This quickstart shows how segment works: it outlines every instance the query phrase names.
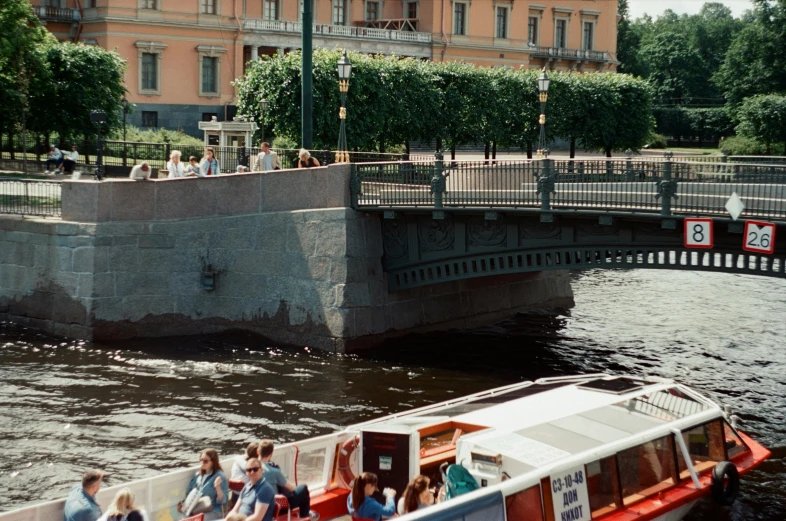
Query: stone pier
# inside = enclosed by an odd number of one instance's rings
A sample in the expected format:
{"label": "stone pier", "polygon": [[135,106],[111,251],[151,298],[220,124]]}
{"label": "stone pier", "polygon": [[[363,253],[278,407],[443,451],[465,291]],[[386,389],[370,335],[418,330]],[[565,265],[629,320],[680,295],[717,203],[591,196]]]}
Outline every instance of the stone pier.
{"label": "stone pier", "polygon": [[311,346],[340,353],[369,346],[389,336],[425,328],[464,327],[489,323],[533,307],[573,305],[567,272],[550,272],[482,278],[389,293],[383,269],[380,217],[350,209],[348,164],[324,168],[230,175],[213,178],[137,181],[64,181],[62,187],[63,220],[0,216],[0,317],[60,335],[102,341],[131,338],[210,333],[232,329],[252,330],[278,343]]}

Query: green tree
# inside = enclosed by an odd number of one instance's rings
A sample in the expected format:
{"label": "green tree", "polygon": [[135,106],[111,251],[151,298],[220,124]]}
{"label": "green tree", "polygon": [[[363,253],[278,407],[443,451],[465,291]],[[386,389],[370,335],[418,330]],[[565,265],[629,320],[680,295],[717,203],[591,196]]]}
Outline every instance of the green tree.
{"label": "green tree", "polygon": [[764,143],[766,147],[766,152],[769,156],[772,143],[781,142],[786,148],[786,96],[772,95],[760,95],[746,98],[737,113],[740,120],[737,130],[741,136],[757,140]]}
{"label": "green tree", "polygon": [[639,55],[641,44],[641,27],[630,20],[629,13],[628,0],[619,0],[618,5],[618,14],[620,18],[617,27],[617,58],[619,62],[617,72],[631,74],[635,76],[643,76],[647,73],[641,62]]}
{"label": "green tree", "polygon": [[653,86],[656,99],[661,103],[681,105],[690,102],[693,97],[699,97],[705,92],[709,77],[699,54],[690,44],[687,37],[675,32],[666,32],[657,35],[642,48],[641,55],[648,68],[648,79]]}

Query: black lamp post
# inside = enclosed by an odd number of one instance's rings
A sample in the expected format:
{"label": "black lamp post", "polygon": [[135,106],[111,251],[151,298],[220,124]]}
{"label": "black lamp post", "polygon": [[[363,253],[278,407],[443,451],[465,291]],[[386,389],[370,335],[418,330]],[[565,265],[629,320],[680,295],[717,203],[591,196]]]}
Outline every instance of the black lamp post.
{"label": "black lamp post", "polygon": [[125,96],[123,96],[121,100],[122,107],[123,113],[123,140],[125,143],[126,139],[126,123],[129,104],[129,103]]}
{"label": "black lamp post", "polygon": [[350,162],[345,126],[346,114],[346,104],[352,65],[348,59],[345,50],[337,65],[337,69],[339,81],[339,88],[341,100],[341,106],[339,115],[340,119],[340,130],[336,160],[337,163],[346,163]]}
{"label": "black lamp post", "polygon": [[102,110],[92,110],[90,116],[91,122],[95,124],[97,129],[97,147],[96,170],[96,177],[99,181],[103,179],[103,164],[102,149],[101,130],[101,126],[106,122],[107,118],[106,112]]}
{"label": "black lamp post", "polygon": [[265,140],[265,115],[266,109],[268,102],[264,97],[260,102],[261,110],[261,141],[264,142]]}
{"label": "black lamp post", "polygon": [[541,108],[541,113],[539,117],[540,133],[537,154],[537,158],[544,158],[548,157],[549,151],[546,147],[546,133],[545,129],[546,121],[546,105],[548,98],[548,91],[550,83],[550,80],[544,68],[538,78],[539,99]]}

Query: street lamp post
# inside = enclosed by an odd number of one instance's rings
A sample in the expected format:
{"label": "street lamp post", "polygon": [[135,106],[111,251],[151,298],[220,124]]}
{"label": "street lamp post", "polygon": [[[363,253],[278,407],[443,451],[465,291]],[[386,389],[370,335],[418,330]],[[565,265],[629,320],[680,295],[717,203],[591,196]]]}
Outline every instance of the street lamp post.
{"label": "street lamp post", "polygon": [[129,104],[127,99],[124,95],[121,100],[123,115],[123,167],[127,167],[126,132],[126,123]]}
{"label": "street lamp post", "polygon": [[106,112],[102,110],[92,110],[90,116],[91,122],[95,124],[97,129],[97,147],[96,170],[96,177],[99,181],[103,179],[103,160],[102,149],[101,130],[101,126],[106,122],[107,118]]}
{"label": "street lamp post", "polygon": [[550,80],[544,68],[538,78],[539,99],[541,109],[539,118],[540,132],[537,153],[537,158],[548,158],[549,151],[546,147],[546,133],[545,129],[546,121],[546,105],[548,98],[548,91],[550,83]]}
{"label": "street lamp post", "polygon": [[350,162],[348,147],[347,143],[345,126],[346,114],[346,104],[352,65],[348,59],[345,50],[337,65],[337,69],[339,81],[339,87],[341,102],[339,117],[340,117],[340,129],[338,147],[336,154],[336,163],[346,163]]}
{"label": "street lamp post", "polygon": [[260,102],[261,110],[261,141],[265,143],[265,115],[266,109],[268,102],[264,97]]}

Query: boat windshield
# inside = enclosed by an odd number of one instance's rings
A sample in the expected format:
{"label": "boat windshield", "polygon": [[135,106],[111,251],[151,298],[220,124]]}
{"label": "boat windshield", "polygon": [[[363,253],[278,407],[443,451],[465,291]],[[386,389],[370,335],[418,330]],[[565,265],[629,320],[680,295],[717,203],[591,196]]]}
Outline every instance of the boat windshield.
{"label": "boat windshield", "polygon": [[615,404],[611,407],[620,407],[631,413],[640,415],[664,422],[670,422],[708,410],[709,406],[694,399],[677,388],[670,388],[629,399]]}

